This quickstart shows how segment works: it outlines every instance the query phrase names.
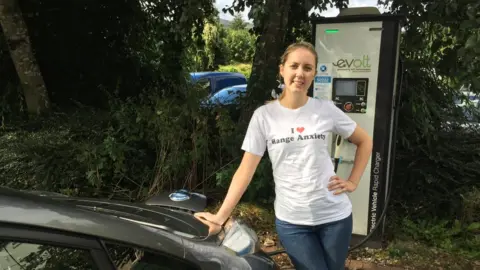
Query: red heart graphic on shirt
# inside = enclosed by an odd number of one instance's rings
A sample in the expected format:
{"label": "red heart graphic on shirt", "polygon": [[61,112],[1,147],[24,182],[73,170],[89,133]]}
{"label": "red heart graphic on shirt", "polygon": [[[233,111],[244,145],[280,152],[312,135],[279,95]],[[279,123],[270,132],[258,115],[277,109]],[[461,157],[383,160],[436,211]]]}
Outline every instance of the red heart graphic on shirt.
{"label": "red heart graphic on shirt", "polygon": [[304,131],[304,127],[297,127],[296,130],[300,133],[302,133]]}

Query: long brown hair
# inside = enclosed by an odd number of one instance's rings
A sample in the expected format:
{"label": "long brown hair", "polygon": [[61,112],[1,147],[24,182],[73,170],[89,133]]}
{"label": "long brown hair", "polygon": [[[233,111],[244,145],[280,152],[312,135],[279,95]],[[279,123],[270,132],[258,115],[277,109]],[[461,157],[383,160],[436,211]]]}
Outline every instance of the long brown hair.
{"label": "long brown hair", "polygon": [[[299,41],[292,44],[287,47],[282,55],[280,59],[280,65],[284,65],[287,60],[289,54],[297,49],[302,48],[304,48],[310,51],[315,57],[315,71],[317,67],[318,57],[318,55],[314,47],[311,43],[303,41]],[[284,87],[278,99],[281,100],[285,95]],[[280,73],[279,76],[281,76]]]}

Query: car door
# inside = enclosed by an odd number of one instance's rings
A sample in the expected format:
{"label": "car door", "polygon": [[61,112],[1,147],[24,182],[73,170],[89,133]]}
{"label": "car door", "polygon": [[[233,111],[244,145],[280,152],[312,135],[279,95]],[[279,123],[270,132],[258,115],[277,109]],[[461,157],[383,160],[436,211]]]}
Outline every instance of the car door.
{"label": "car door", "polygon": [[48,231],[36,228],[0,224],[0,269],[11,270],[57,270],[89,269],[94,270],[114,270],[113,266],[107,255],[98,241],[93,238],[80,237],[60,232],[56,232]]}

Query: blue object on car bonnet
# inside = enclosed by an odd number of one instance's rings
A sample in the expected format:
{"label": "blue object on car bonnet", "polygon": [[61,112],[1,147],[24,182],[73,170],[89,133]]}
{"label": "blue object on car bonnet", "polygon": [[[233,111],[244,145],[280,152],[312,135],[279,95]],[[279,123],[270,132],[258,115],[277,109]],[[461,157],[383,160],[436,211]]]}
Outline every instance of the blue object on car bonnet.
{"label": "blue object on car bonnet", "polygon": [[185,201],[190,199],[190,196],[187,190],[180,190],[170,193],[169,198],[173,201],[179,202],[180,201]]}
{"label": "blue object on car bonnet", "polygon": [[207,203],[207,197],[203,194],[198,193],[194,192],[184,189],[180,189],[172,192],[162,192],[153,196],[144,203],[147,205],[156,206],[169,207],[194,212],[199,212],[204,211]]}

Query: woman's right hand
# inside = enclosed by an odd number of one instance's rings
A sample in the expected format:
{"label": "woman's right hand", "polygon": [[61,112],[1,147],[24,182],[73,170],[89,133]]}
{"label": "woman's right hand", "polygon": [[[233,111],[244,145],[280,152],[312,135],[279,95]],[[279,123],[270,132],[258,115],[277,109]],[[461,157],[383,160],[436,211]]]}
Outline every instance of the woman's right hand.
{"label": "woman's right hand", "polygon": [[209,227],[209,235],[216,234],[221,231],[222,227],[222,224],[227,220],[215,214],[213,214],[209,212],[198,212],[193,215],[203,223]]}
{"label": "woman's right hand", "polygon": [[214,214],[207,212],[200,212],[195,214],[194,216],[209,227],[209,235],[219,233],[222,229],[222,225],[226,222],[245,191],[246,190],[261,159],[261,156],[246,152],[245,153],[239,167],[235,173],[230,184],[230,186],[224,201],[218,213]]}

